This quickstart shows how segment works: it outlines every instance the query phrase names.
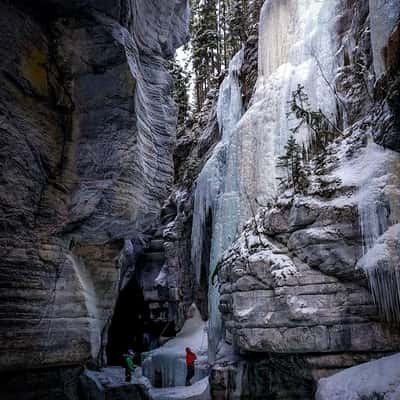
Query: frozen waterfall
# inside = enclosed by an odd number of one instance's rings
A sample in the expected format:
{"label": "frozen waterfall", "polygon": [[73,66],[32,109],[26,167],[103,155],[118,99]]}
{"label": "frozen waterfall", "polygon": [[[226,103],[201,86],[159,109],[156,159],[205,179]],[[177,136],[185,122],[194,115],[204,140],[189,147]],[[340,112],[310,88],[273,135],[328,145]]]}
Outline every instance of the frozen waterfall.
{"label": "frozen waterfall", "polygon": [[143,375],[148,378],[154,387],[157,383],[163,388],[167,387],[184,386],[186,373],[185,348],[189,347],[197,354],[196,367],[196,371],[192,382],[197,382],[204,378],[208,374],[207,351],[207,341],[206,322],[203,321],[198,310],[195,305],[192,305],[189,311],[190,316],[186,321],[183,327],[176,337],[170,340],[160,347],[154,350],[144,354],[143,367]]}
{"label": "frozen waterfall", "polygon": [[[218,105],[218,121],[223,136],[198,178],[195,194],[194,215],[192,234],[192,259],[199,281],[203,262],[203,247],[206,237],[207,220],[212,219],[212,238],[209,271],[210,279],[223,252],[237,236],[241,226],[251,215],[250,209],[270,203],[276,195],[277,178],[276,159],[283,151],[291,124],[287,120],[288,102],[299,83],[303,85],[310,99],[311,106],[322,109],[325,114],[333,118],[336,111],[336,99],[331,87],[326,81],[333,82],[335,66],[334,27],[336,0],[297,0],[273,1],[267,0],[263,7],[260,20],[259,57],[259,76],[250,107],[243,116],[240,88],[238,77],[244,52],[239,52],[231,62],[228,75],[221,86]],[[218,289],[209,282],[209,347],[210,361],[213,361],[221,335],[221,320],[218,308]],[[301,141],[306,142],[310,133],[306,129],[301,134]]]}
{"label": "frozen waterfall", "polygon": [[[217,110],[217,116],[222,138],[215,148],[212,155],[199,175],[194,196],[194,213],[192,233],[192,261],[195,268],[198,281],[200,281],[201,267],[208,264],[209,290],[209,355],[212,362],[221,334],[221,319],[218,307],[219,300],[218,291],[211,281],[213,272],[223,252],[234,240],[237,230],[237,226],[239,219],[238,198],[240,194],[237,184],[237,170],[228,168],[228,158],[232,158],[236,150],[236,143],[232,142],[232,136],[236,125],[242,114],[242,100],[239,79],[239,75],[243,59],[243,49],[235,55],[230,64],[229,71],[220,88]],[[212,238],[210,255],[210,260],[204,260],[203,248],[205,241],[211,239],[206,237],[206,224],[210,215],[212,220],[211,224]]]}
{"label": "frozen waterfall", "polygon": [[[279,1],[267,0],[264,4],[260,19],[258,71],[258,79],[250,107],[242,118],[236,131],[241,148],[240,167],[240,184],[247,196],[254,204],[254,208],[258,205],[267,205],[276,197],[277,179],[281,173],[276,167],[277,158],[282,154],[295,121],[288,120],[289,104],[293,92],[299,84],[303,85],[309,98],[310,106],[314,109],[320,109],[332,120],[336,120],[336,99],[333,87],[336,66],[335,61],[334,22],[337,0],[291,0]],[[307,145],[311,136],[309,130],[304,127],[297,134],[296,140]]]}
{"label": "frozen waterfall", "polygon": [[358,207],[363,246],[363,256],[358,263],[358,267],[363,269],[367,274],[372,294],[381,315],[385,321],[400,324],[400,247],[398,243],[400,236],[400,205],[398,200],[400,195],[400,157],[398,153],[384,148],[370,141],[359,162],[358,172],[355,177],[361,186],[358,195]]}

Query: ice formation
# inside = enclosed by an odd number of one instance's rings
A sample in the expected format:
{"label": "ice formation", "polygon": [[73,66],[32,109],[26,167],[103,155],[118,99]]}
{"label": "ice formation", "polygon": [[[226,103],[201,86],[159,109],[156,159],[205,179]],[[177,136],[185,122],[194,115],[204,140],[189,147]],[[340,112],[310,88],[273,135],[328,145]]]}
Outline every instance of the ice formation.
{"label": "ice formation", "polygon": [[[240,70],[243,56],[242,50],[235,56],[230,64],[229,73],[221,86],[218,105],[218,117],[222,138],[198,178],[195,194],[194,215],[192,234],[192,259],[199,280],[202,266],[202,251],[205,238],[207,217],[212,216],[212,242],[209,269],[210,278],[225,249],[232,243],[244,223],[259,205],[266,205],[273,200],[276,194],[276,158],[282,154],[292,123],[287,121],[288,103],[294,90],[301,83],[305,88],[312,106],[322,109],[327,116],[333,118],[336,108],[336,99],[331,87],[327,82],[333,82],[335,53],[333,39],[336,1],[328,0],[290,0],[281,2],[267,0],[263,7],[260,22],[259,57],[259,76],[250,107],[243,116],[238,74]],[[221,335],[221,320],[218,308],[218,289],[210,283],[209,290],[210,341],[209,346],[210,361],[213,361]],[[309,132],[305,130],[298,135],[303,142],[309,141]]]}
{"label": "ice formation", "polygon": [[[293,92],[299,84],[303,85],[313,109],[321,109],[329,119],[335,120],[336,100],[332,85],[334,80],[335,64],[334,24],[337,1],[327,0],[273,1],[269,0],[264,3],[261,13],[259,39],[258,78],[251,106],[240,121],[237,131],[241,138],[241,148],[240,183],[244,190],[252,201],[262,205],[268,205],[276,195],[277,178],[280,174],[276,167],[277,157],[281,155],[296,121],[288,120],[289,104]],[[305,128],[299,131],[296,136],[297,141],[307,145],[310,139],[310,132]]]}
{"label": "ice formation", "polygon": [[192,305],[189,311],[191,317],[187,319],[181,331],[172,339],[156,350],[146,353],[143,362],[143,375],[147,377],[153,385],[160,379],[161,387],[167,387],[184,386],[186,374],[185,348],[190,347],[197,355],[195,374],[192,382],[196,382],[208,375],[207,352],[207,323],[203,321],[198,310],[195,305]]}
{"label": "ice formation", "polygon": [[374,68],[377,79],[381,77],[385,70],[384,52],[382,51],[388,40],[390,35],[392,32],[394,27],[398,21],[398,17],[400,13],[400,2],[397,0],[369,0],[370,15],[371,21],[371,33],[372,49],[374,57]]}
{"label": "ice formation", "polygon": [[379,309],[380,313],[387,322],[394,322],[400,325],[400,228],[400,223],[392,226],[378,239],[374,245],[358,262],[358,266],[364,269],[368,276],[372,293],[375,301]]}
{"label": "ice formation", "polygon": [[342,159],[341,166],[335,173],[340,179],[344,186],[350,186],[358,188],[352,200],[357,204],[358,209],[363,250],[363,256],[356,266],[363,269],[367,274],[372,294],[380,313],[385,321],[400,323],[400,272],[399,249],[400,232],[398,228],[400,221],[400,204],[398,200],[400,196],[400,158],[399,154],[376,144],[370,139],[366,147],[362,149],[359,155],[347,162]]}
{"label": "ice formation", "polygon": [[371,248],[379,237],[392,225],[400,222],[400,206],[398,203],[398,197],[400,194],[400,180],[398,173],[400,166],[400,156],[395,152],[373,143],[371,138],[370,141],[359,157],[354,160],[349,166],[345,164],[339,173],[339,176],[344,184],[360,187],[357,197],[360,220],[360,225],[363,241],[363,249],[364,255]]}
{"label": "ice formation", "polygon": [[[220,89],[217,110],[217,115],[222,137],[198,178],[194,198],[194,215],[192,233],[192,261],[196,271],[197,279],[200,280],[201,265],[209,260],[202,260],[204,242],[211,239],[205,237],[207,220],[210,215],[212,219],[212,245],[211,245],[208,276],[211,278],[216,265],[225,249],[232,243],[236,235],[240,212],[239,208],[239,199],[240,193],[237,183],[237,168],[229,168],[228,158],[232,161],[237,153],[237,143],[232,138],[235,127],[242,114],[242,102],[239,78],[239,74],[243,59],[243,49],[235,55],[230,64],[228,76],[224,80]],[[209,328],[212,333],[209,337],[209,357],[212,362],[221,336],[221,319],[218,307],[219,299],[218,290],[210,281],[209,286]]]}

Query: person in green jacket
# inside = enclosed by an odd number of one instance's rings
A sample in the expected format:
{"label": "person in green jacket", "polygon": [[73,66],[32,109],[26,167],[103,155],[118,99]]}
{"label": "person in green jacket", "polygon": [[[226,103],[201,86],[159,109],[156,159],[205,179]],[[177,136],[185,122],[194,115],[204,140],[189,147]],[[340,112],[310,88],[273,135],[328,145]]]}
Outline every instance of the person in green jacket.
{"label": "person in green jacket", "polygon": [[136,367],[134,363],[134,358],[135,354],[132,349],[129,349],[127,354],[122,355],[124,359],[125,373],[125,381],[127,382],[131,382],[132,376],[132,372],[134,372]]}

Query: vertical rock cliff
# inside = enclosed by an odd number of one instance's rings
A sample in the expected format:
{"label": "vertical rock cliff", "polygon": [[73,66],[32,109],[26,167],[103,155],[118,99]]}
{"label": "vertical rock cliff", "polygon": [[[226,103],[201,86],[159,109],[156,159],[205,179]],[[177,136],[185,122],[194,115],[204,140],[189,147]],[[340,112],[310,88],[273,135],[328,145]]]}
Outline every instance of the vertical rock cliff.
{"label": "vertical rock cliff", "polygon": [[[0,235],[1,248],[0,283],[1,288],[0,339],[1,353],[0,370],[12,377],[2,391],[19,389],[29,398],[39,398],[40,384],[35,394],[29,392],[33,388],[35,372],[39,383],[48,375],[49,389],[58,380],[72,380],[64,375],[67,366],[100,365],[105,362],[104,351],[110,319],[118,293],[133,272],[135,256],[158,221],[161,207],[173,182],[172,151],[175,139],[176,119],[175,106],[170,95],[171,81],[164,63],[187,38],[189,10],[186,0],[164,1],[107,1],[75,0],[67,2],[46,0],[33,5],[29,1],[0,2],[1,35],[0,52],[0,128],[2,132],[0,150],[2,190],[0,200],[2,212]],[[49,398],[65,398],[58,382],[58,389]]]}
{"label": "vertical rock cliff", "polygon": [[[209,297],[211,360],[217,359],[211,375],[214,398],[262,398],[267,395],[293,399],[310,399],[319,379],[350,366],[400,350],[400,337],[395,327],[399,314],[398,273],[399,175],[397,86],[399,9],[397,2],[299,1],[280,1],[266,0],[260,17],[258,55],[258,79],[245,113],[229,127],[229,139],[224,138],[225,120],[218,120],[222,138],[200,174],[195,191],[192,258],[199,272],[204,264],[208,267]],[[278,184],[286,179],[285,170],[277,165],[291,135],[295,135],[308,165],[308,185],[301,193]],[[325,132],[332,132],[322,149],[310,122],[298,123],[302,114],[293,115],[293,99],[299,87],[308,95],[302,99],[310,110],[326,122]],[[223,116],[240,116],[237,106],[226,101]],[[219,101],[224,103],[227,85],[233,76],[231,71],[219,90]],[[231,84],[230,95],[239,90]],[[213,287],[213,279],[218,275],[219,283]],[[221,258],[222,252],[236,238],[234,242]],[[222,312],[223,324],[218,320]]]}

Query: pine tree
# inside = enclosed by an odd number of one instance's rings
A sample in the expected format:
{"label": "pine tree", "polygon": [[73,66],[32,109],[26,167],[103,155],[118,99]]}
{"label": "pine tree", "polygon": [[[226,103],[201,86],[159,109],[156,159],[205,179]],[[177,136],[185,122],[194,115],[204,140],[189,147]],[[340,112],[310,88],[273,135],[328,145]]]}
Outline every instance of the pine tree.
{"label": "pine tree", "polygon": [[207,93],[215,84],[215,79],[221,70],[220,56],[219,53],[220,46],[219,42],[217,9],[216,0],[205,0],[201,3],[193,6],[192,38],[193,58],[193,67],[195,74],[196,101],[198,110],[200,109],[206,97]]}
{"label": "pine tree", "polygon": [[308,186],[308,171],[303,159],[303,151],[302,146],[298,145],[293,135],[292,134],[289,138],[287,143],[284,148],[285,150],[284,154],[278,158],[277,167],[284,168],[287,174],[287,178],[278,178],[280,181],[280,186],[283,188],[293,188],[293,193],[303,193]]}
{"label": "pine tree", "polygon": [[188,117],[189,111],[189,84],[190,76],[175,59],[169,63],[169,70],[173,79],[174,84],[173,89],[173,97],[177,106],[178,110],[178,127],[183,125]]}
{"label": "pine tree", "polygon": [[228,17],[229,34],[227,39],[230,56],[230,58],[238,51],[239,51],[242,45],[245,41],[247,37],[247,31],[246,27],[247,19],[247,0],[232,0],[229,8]]}
{"label": "pine tree", "polygon": [[298,120],[298,124],[291,130],[293,134],[296,134],[302,126],[307,126],[312,132],[312,150],[316,153],[320,151],[325,152],[327,146],[337,135],[341,133],[337,128],[326,116],[321,110],[315,111],[311,110],[308,96],[304,90],[304,86],[299,84],[296,90],[292,92],[292,98],[289,102],[290,110],[288,117],[292,115]]}
{"label": "pine tree", "polygon": [[200,110],[209,90],[217,86],[221,72],[226,71],[233,56],[242,46],[258,21],[259,15],[263,0],[192,0],[192,17],[191,22],[192,44],[192,62],[194,73],[196,108]]}

